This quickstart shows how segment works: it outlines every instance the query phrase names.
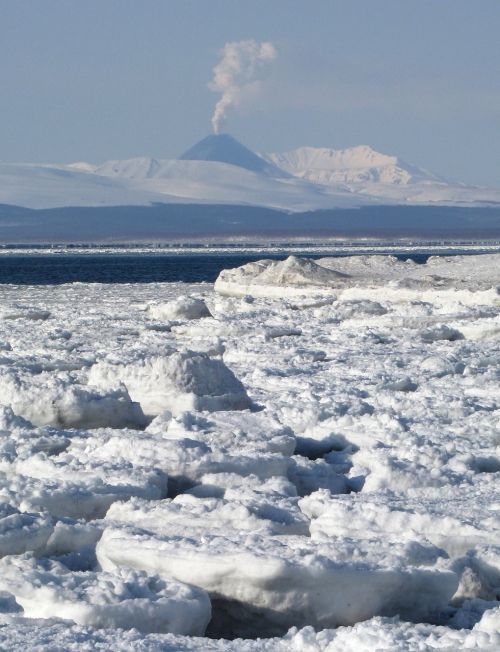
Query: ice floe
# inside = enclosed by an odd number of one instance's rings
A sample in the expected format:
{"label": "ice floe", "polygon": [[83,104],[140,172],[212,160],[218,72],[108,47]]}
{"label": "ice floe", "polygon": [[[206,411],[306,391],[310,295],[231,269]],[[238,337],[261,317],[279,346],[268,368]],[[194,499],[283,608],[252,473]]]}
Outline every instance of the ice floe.
{"label": "ice floe", "polygon": [[241,410],[251,407],[251,403],[242,384],[222,360],[209,357],[207,353],[187,351],[174,352],[169,356],[144,359],[129,365],[99,363],[90,370],[90,381],[99,386],[115,387],[120,384],[124,384],[132,397],[139,403],[146,414],[155,416],[165,409],[175,414],[189,410],[213,411],[222,410]]}
{"label": "ice floe", "polygon": [[204,300],[200,298],[182,296],[165,303],[153,303],[148,306],[149,313],[153,319],[164,320],[187,320],[198,319],[212,316]]}
{"label": "ice floe", "polygon": [[126,566],[159,573],[162,577],[173,578],[205,588],[214,600],[215,618],[214,633],[228,632],[249,635],[258,626],[262,634],[284,633],[289,626],[310,624],[321,628],[355,623],[377,614],[393,615],[397,613],[416,618],[428,618],[442,610],[456,591],[458,580],[455,573],[430,568],[428,562],[436,562],[438,555],[431,550],[430,559],[424,554],[426,567],[414,566],[410,562],[419,562],[419,550],[406,565],[407,550],[394,548],[380,561],[380,546],[338,538],[330,543],[316,544],[307,538],[295,536],[264,536],[256,532],[249,534],[228,527],[225,534],[212,533],[208,521],[206,532],[197,536],[194,532],[179,535],[174,524],[157,525],[150,520],[147,527],[136,515],[120,523],[135,523],[139,528],[107,527],[97,547],[97,558],[105,570]]}
{"label": "ice floe", "polygon": [[202,591],[175,581],[165,581],[156,576],[124,568],[111,572],[72,572],[60,562],[46,559],[37,560],[29,556],[10,557],[0,560],[0,588],[14,596],[27,618],[60,618],[74,623],[102,628],[138,629],[143,632],[167,632],[197,636],[203,634],[211,616],[210,602],[207,594]]}
{"label": "ice floe", "polygon": [[424,265],[383,256],[261,261],[223,272],[214,287],[204,284],[0,286],[2,309],[0,324],[0,643],[1,649],[274,650],[338,651],[473,649],[495,651],[500,647],[500,420],[500,259],[498,255],[431,258]]}

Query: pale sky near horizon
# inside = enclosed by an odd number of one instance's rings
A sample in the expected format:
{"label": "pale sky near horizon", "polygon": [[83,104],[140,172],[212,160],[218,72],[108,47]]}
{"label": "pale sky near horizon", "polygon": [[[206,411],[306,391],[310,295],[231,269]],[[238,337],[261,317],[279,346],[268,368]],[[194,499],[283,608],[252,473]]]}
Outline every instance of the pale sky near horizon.
{"label": "pale sky near horizon", "polygon": [[256,151],[283,151],[304,145],[340,148],[364,143],[449,178],[468,183],[500,187],[500,0],[82,0],[0,0],[0,18],[1,160],[41,162],[99,161],[137,156],[175,157],[211,131],[210,119],[218,96],[207,87],[225,42],[247,39],[272,42],[278,54],[270,63],[260,95],[229,115],[225,130]]}

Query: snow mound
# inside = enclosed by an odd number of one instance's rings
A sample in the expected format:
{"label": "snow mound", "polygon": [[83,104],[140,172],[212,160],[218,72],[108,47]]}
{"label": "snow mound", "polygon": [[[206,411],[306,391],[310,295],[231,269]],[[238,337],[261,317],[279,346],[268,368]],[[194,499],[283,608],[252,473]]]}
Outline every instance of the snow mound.
{"label": "snow mound", "polygon": [[345,274],[321,266],[311,259],[289,256],[285,261],[262,260],[257,262],[252,262],[235,269],[222,271],[215,283],[215,288],[218,293],[230,296],[282,296],[315,292],[323,288],[333,289],[339,286],[346,277]]}
{"label": "snow mound", "polygon": [[[457,595],[458,599],[472,598],[472,602],[478,598],[489,601],[498,601],[500,594],[500,545],[489,544],[476,547],[468,551],[466,555],[456,561],[454,568],[457,572],[462,571],[461,581]],[[498,541],[498,535],[492,537],[492,541]]]}
{"label": "snow mound", "polygon": [[183,296],[179,297],[166,303],[151,304],[148,308],[149,315],[154,319],[163,320],[186,320],[199,319],[205,317],[211,317],[211,313],[203,300],[198,298]]}
{"label": "snow mound", "polygon": [[[297,488],[284,476],[273,476],[266,479],[262,479],[255,475],[244,476],[229,472],[207,473],[200,478],[199,484],[188,490],[188,494],[201,498],[210,497],[223,498],[229,500],[244,501],[248,499],[257,500],[275,500],[280,501],[284,498],[297,498]],[[290,504],[295,508],[297,501],[293,500]]]}
{"label": "snow mound", "polygon": [[13,320],[23,319],[37,321],[46,321],[50,316],[50,312],[47,310],[33,306],[14,304],[10,306],[2,306],[0,309],[0,319]]}
{"label": "snow mound", "polygon": [[23,513],[8,503],[0,502],[0,558],[9,555],[18,555],[28,551],[43,552],[47,542],[53,531],[53,527],[52,520],[49,516],[35,513]]}
{"label": "snow mound", "polygon": [[[344,302],[359,302],[359,313],[383,314],[384,307],[372,306],[372,312],[365,301],[382,300],[412,300],[430,296],[428,290],[439,290],[443,299],[468,304],[499,304],[500,254],[480,255],[445,257],[432,257],[424,264],[417,264],[410,260],[402,261],[393,256],[380,256],[376,255],[333,257],[314,260],[292,256],[283,261],[263,260],[248,263],[238,268],[223,270],[215,282],[215,290],[222,295],[244,297],[290,297],[317,294],[319,299],[335,292]],[[353,312],[347,317],[355,316]]]}
{"label": "snow mound", "polygon": [[[286,477],[291,462],[289,458],[277,453],[262,452],[249,447],[244,451],[224,447],[218,448],[196,440],[195,436],[174,440],[150,433],[122,430],[102,430],[72,438],[68,452],[60,455],[54,460],[39,457],[26,463],[25,473],[34,474],[36,468],[39,477],[47,478],[49,473],[55,474],[55,466],[60,476],[69,483],[73,477],[73,484],[85,482],[99,508],[99,515],[108,500],[107,507],[116,500],[124,500],[133,495],[151,499],[159,499],[166,496],[168,475],[168,487],[174,492],[192,487],[206,474],[233,473],[243,476],[255,475],[264,480],[276,476]],[[83,496],[73,505],[80,508],[84,504]],[[64,465],[69,462],[70,466],[65,472]],[[63,484],[61,491],[70,489]]]}
{"label": "snow mound", "polygon": [[0,561],[0,589],[13,595],[27,618],[61,618],[79,624],[102,628],[137,629],[142,632],[160,632],[199,636],[203,635],[211,616],[210,600],[205,592],[197,588],[191,587],[174,580],[162,580],[157,576],[130,569],[116,569],[111,572],[71,572],[58,561],[38,560],[26,555],[19,557],[8,557]]}
{"label": "snow mound", "polygon": [[5,434],[11,435],[13,431],[32,429],[33,425],[29,421],[15,414],[10,406],[0,406],[0,434],[7,433]]}
{"label": "snow mound", "polygon": [[427,342],[448,341],[454,341],[464,339],[464,337],[462,333],[456,329],[452,328],[445,324],[439,324],[434,327],[424,330],[421,335],[423,341]]}
{"label": "snow mound", "polygon": [[250,408],[252,404],[242,384],[221,360],[211,358],[206,354],[186,350],[167,357],[152,357],[129,365],[111,364],[105,362],[94,365],[89,373],[89,382],[98,386],[113,387],[121,383],[125,385],[133,400],[139,402],[146,415],[155,416],[166,409],[176,415],[184,411],[197,411],[244,410]]}
{"label": "snow mound", "polygon": [[109,459],[100,459],[96,456],[91,457],[82,441],[77,439],[66,451],[57,455],[48,455],[41,452],[24,459],[17,459],[0,478],[4,487],[0,494],[24,510],[32,512],[46,512],[58,518],[93,519],[102,518],[111,504],[118,500],[126,500],[133,496],[140,496],[150,499],[158,499],[167,494],[167,475],[158,468],[148,468],[139,464],[128,463],[121,458]]}
{"label": "snow mound", "polygon": [[11,406],[14,412],[38,426],[50,425],[63,428],[132,427],[140,427],[145,425],[144,415],[139,405],[133,402],[123,386],[104,392],[96,388],[75,384],[69,379],[58,378],[48,372],[33,376],[17,373],[8,369],[1,369],[0,374],[0,402],[5,406]]}

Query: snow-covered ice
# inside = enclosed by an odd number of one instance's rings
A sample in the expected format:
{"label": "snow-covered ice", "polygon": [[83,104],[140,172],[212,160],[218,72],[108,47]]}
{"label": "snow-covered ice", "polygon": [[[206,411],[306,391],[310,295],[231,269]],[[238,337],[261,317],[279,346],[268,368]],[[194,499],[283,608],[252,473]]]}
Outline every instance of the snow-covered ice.
{"label": "snow-covered ice", "polygon": [[0,286],[0,645],[1,649],[234,650],[497,650],[500,645],[500,392],[500,255],[431,258],[424,266],[383,255],[259,262],[223,272],[215,285],[199,284]]}
{"label": "snow-covered ice", "polygon": [[165,303],[152,303],[147,307],[152,318],[159,320],[173,320],[198,319],[211,316],[210,312],[204,300],[199,298],[182,296]]}
{"label": "snow-covered ice", "polygon": [[[149,528],[138,518],[139,530],[107,527],[97,547],[98,560],[105,570],[111,570],[117,566],[129,566],[199,586],[208,591],[217,610],[213,620],[214,633],[235,632],[249,636],[258,629],[263,636],[285,630],[295,624],[301,626],[311,624],[320,628],[352,624],[369,618],[377,614],[392,615],[400,613],[406,617],[419,619],[433,617],[444,608],[455,592],[458,582],[456,573],[432,568],[439,561],[438,552],[434,549],[417,552],[414,556],[405,548],[394,550],[379,562],[380,545],[363,544],[338,538],[330,543],[317,545],[307,537],[288,535],[278,537],[235,531],[227,524],[225,534],[211,534],[209,519],[205,533],[187,531],[184,535],[178,535],[175,520],[171,525],[166,514],[164,532],[158,532],[151,518]],[[420,567],[420,554],[426,567]]]}
{"label": "snow-covered ice", "polygon": [[107,387],[109,392],[115,386],[125,385],[133,398],[139,403],[146,414],[156,416],[165,409],[177,414],[187,411],[243,410],[251,407],[251,402],[243,386],[222,360],[209,357],[208,353],[185,350],[171,353],[167,356],[155,356],[151,358],[141,358],[137,362],[125,365],[101,362],[91,368],[89,378],[90,382],[102,387]]}
{"label": "snow-covered ice", "polygon": [[60,618],[80,624],[103,628],[137,629],[144,632],[170,632],[179,634],[202,635],[211,617],[210,601],[207,594],[200,590],[175,581],[165,581],[156,576],[124,568],[118,569],[114,572],[73,572],[60,562],[47,559],[38,560],[26,555],[17,557],[6,557],[0,561],[0,589],[11,594],[22,608],[26,618]]}
{"label": "snow-covered ice", "polygon": [[[375,287],[380,288],[378,293],[371,293],[370,298],[386,295],[392,296],[398,291],[403,294],[419,296],[429,290],[440,291],[449,290],[467,296],[473,291],[483,290],[487,294],[498,295],[497,287],[500,282],[499,259],[497,254],[489,254],[482,256],[430,257],[424,266],[410,260],[402,261],[393,256],[348,256],[340,258],[329,257],[313,260],[292,255],[282,261],[267,259],[248,263],[238,268],[222,271],[215,284],[215,289],[221,294],[239,296],[290,296],[331,293],[336,290],[346,296],[359,297],[359,293]],[[473,299],[484,299],[480,294]]]}

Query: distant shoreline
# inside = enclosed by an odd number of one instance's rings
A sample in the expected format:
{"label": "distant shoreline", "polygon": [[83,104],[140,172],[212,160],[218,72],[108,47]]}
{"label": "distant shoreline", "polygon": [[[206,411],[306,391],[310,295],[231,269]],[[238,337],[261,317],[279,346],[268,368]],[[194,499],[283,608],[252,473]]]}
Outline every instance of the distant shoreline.
{"label": "distant shoreline", "polygon": [[127,245],[134,243],[158,246],[183,243],[236,245],[258,243],[318,243],[333,244],[343,241],[356,242],[388,242],[415,241],[421,244],[427,242],[473,242],[500,241],[500,206],[478,207],[448,206],[372,206],[355,209],[337,209],[295,213],[288,213],[281,210],[251,206],[220,204],[157,204],[150,206],[74,207],[48,209],[29,209],[16,206],[0,205],[0,245],[17,244],[66,244]]}

